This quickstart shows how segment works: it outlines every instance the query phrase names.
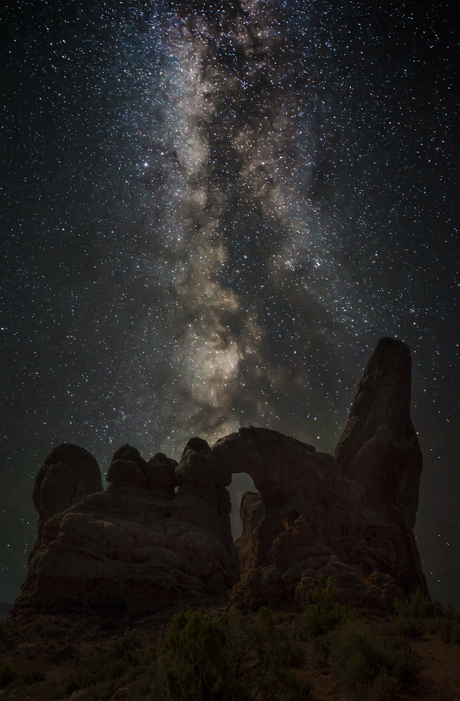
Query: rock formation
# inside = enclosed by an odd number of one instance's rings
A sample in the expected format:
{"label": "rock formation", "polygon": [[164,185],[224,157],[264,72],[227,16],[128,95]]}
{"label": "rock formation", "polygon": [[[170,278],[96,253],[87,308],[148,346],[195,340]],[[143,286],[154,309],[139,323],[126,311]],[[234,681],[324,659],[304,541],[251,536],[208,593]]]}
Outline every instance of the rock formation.
{"label": "rock formation", "polygon": [[[15,604],[14,613],[29,608],[45,608],[65,602],[77,602],[93,596],[98,587],[108,592],[121,589],[124,596],[137,601],[168,602],[182,594],[211,593],[222,595],[239,580],[238,551],[232,541],[229,515],[231,507],[229,494],[225,487],[231,482],[231,474],[218,469],[207,442],[195,437],[187,445],[179,464],[160,453],[146,462],[135,448],[125,445],[115,453],[107,474],[109,488],[86,496],[69,508],[58,493],[39,534],[39,538],[29,560],[29,570],[22,594]],[[54,483],[59,486],[59,469]],[[60,470],[67,476],[67,471],[59,464]],[[37,485],[42,476],[43,467],[37,479]]]}
{"label": "rock formation", "polygon": [[39,515],[37,540],[33,551],[29,556],[29,561],[40,544],[45,522],[57,513],[64,511],[72,505],[80,502],[83,496],[102,490],[102,484],[99,466],[95,458],[86,449],[70,444],[61,444],[47,456],[37,476],[33,492],[33,503]]}
{"label": "rock formation", "polygon": [[255,530],[264,515],[264,505],[260,494],[252,492],[245,492],[242,496],[240,504],[240,516],[242,524],[242,531],[241,536],[234,542],[238,549],[240,566],[240,573],[243,574],[255,565],[254,559],[255,549]]}
{"label": "rock formation", "polygon": [[411,385],[411,358],[408,346],[402,342],[391,338],[384,338],[379,340],[360,381],[345,430],[336,448],[335,457],[345,476],[358,482],[365,488],[363,503],[367,508],[384,513],[390,522],[397,522],[402,519],[410,531],[414,528],[418,505],[419,481],[422,470],[422,456],[417,437],[410,415]]}
{"label": "rock formation", "polygon": [[[48,606],[64,595],[76,601],[91,595],[98,586],[109,591],[120,587],[126,597],[158,601],[211,591],[222,596],[231,587],[229,606],[254,609],[274,598],[280,600],[293,595],[306,600],[318,585],[318,575],[335,577],[341,599],[370,608],[383,607],[417,589],[428,594],[412,529],[415,523],[422,457],[410,416],[410,351],[404,343],[388,338],[380,340],[366,368],[335,456],[316,452],[315,447],[265,428],[246,427],[219,440],[212,448],[201,438],[190,439],[178,464],[160,452],[147,462],[135,448],[127,445],[117,450],[107,473],[108,489],[102,492],[98,464],[87,452],[74,446],[60,446],[51,453],[38,475],[33,498],[40,515],[38,539],[30,557],[28,576],[13,611]],[[245,472],[251,476],[259,493],[244,493],[241,505],[243,532],[236,545],[232,543],[229,518],[230,500],[227,489],[232,473]]]}
{"label": "rock formation", "polygon": [[[235,606],[256,607],[271,597],[283,598],[294,591],[299,598],[306,596],[317,575],[330,576],[340,570],[344,599],[360,602],[386,605],[391,596],[404,596],[417,589],[428,594],[413,531],[418,503],[419,481],[422,469],[422,456],[410,416],[411,361],[408,346],[394,339],[386,338],[380,340],[366,367],[355,398],[345,430],[337,446],[336,457],[314,452],[311,446],[298,446],[299,442],[256,429],[245,429],[218,442],[213,450],[221,450],[233,465],[245,464],[244,470],[251,475],[260,493],[265,513],[251,535],[244,531],[240,542],[254,541],[252,567],[244,571],[240,582],[232,592],[231,601]],[[292,520],[294,514],[299,516],[294,529],[288,521],[282,526],[283,515]],[[357,591],[353,581],[367,582],[364,589]],[[379,580],[379,574],[382,591],[377,595],[375,582]],[[282,535],[273,539],[274,530]]]}

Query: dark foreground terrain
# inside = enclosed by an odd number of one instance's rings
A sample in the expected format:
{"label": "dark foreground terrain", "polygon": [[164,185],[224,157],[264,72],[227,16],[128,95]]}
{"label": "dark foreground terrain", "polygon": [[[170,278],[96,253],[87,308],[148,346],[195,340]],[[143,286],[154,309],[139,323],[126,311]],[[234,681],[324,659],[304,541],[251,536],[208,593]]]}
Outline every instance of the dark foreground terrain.
{"label": "dark foreground terrain", "polygon": [[290,699],[318,701],[343,700],[369,701],[400,700],[454,701],[460,698],[460,613],[418,598],[385,616],[366,616],[338,604],[332,586],[306,606],[296,600],[263,608],[256,614],[226,613],[226,600],[198,601],[186,609],[181,601],[142,618],[142,612],[127,608],[123,599],[105,598],[101,591],[84,611],[70,610],[63,613],[25,614],[0,624],[0,695],[2,699],[64,699],[102,701],[129,699],[167,699],[184,701],[202,699],[229,701]]}

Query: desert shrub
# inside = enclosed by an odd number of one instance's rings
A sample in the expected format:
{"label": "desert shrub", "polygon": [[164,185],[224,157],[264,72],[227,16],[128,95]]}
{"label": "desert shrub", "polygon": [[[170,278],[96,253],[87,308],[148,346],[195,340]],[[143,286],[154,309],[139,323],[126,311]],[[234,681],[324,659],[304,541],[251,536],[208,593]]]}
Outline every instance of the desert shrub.
{"label": "desert shrub", "polygon": [[146,697],[150,697],[150,693],[152,688],[153,678],[152,674],[148,671],[147,673],[141,674],[135,682],[130,686],[126,697],[127,701],[138,701],[138,700]]}
{"label": "desert shrub", "polygon": [[80,672],[75,676],[68,679],[65,689],[68,694],[80,689],[86,689],[101,683],[119,679],[139,666],[147,665],[151,660],[147,649],[137,652],[141,645],[140,638],[133,633],[117,641],[106,650],[102,650],[84,658],[79,662]]}
{"label": "desert shrub", "polygon": [[397,696],[397,694],[401,687],[401,683],[397,676],[393,676],[386,670],[381,671],[373,681],[373,692],[374,698],[383,701],[393,701]]}
{"label": "desert shrub", "polygon": [[331,636],[330,658],[333,664],[333,672],[339,687],[354,693],[356,700],[381,701],[392,698],[403,684],[412,682],[423,667],[417,654],[408,648],[404,641],[395,637],[380,636],[363,623],[358,621],[349,621]]}
{"label": "desert shrub", "polygon": [[431,635],[438,631],[444,618],[423,618],[395,617],[392,621],[382,625],[380,629],[381,633],[390,636],[410,638],[419,635]]}
{"label": "desert shrub", "polygon": [[105,682],[98,682],[94,687],[87,689],[84,697],[84,701],[110,701],[114,695],[115,691],[124,684],[120,681],[107,681]]}
{"label": "desert shrub", "polygon": [[167,651],[162,660],[165,682],[165,697],[169,699],[217,699],[229,675],[229,663],[224,653],[226,638],[224,627],[221,621],[210,618],[205,618],[202,611],[189,610],[180,612],[174,616],[167,642]]}
{"label": "desert shrub", "polygon": [[[248,701],[256,698],[260,701],[288,699],[294,694],[308,693],[311,684],[308,679],[302,683],[291,668],[300,660],[300,648],[286,632],[277,628],[272,613],[266,606],[259,611],[258,621],[254,624],[247,618],[238,613],[216,619],[205,617],[204,610],[180,612],[174,617],[166,646],[156,665],[151,698],[166,701]],[[248,664],[250,655],[258,657],[258,664]]]}
{"label": "desert shrub", "polygon": [[75,655],[75,647],[71,644],[67,644],[61,649],[60,653],[63,658],[73,658]]}
{"label": "desert shrub", "polygon": [[449,606],[440,622],[439,629],[441,639],[446,643],[460,644],[460,612],[455,610],[452,606]]}
{"label": "desert shrub", "polygon": [[21,684],[29,685],[38,682],[42,682],[46,680],[46,675],[45,671],[36,669],[38,670],[32,670],[25,672],[23,672],[17,675],[17,681]]}
{"label": "desert shrub", "polygon": [[331,576],[327,580],[326,587],[313,593],[312,598],[313,603],[308,605],[302,619],[305,629],[315,638],[323,635],[336,628],[347,619],[349,609],[348,605],[340,605],[337,599],[336,582]]}
{"label": "desert shrub", "polygon": [[0,665],[0,687],[4,687],[10,684],[14,680],[16,673],[14,669],[10,664],[6,663]]}
{"label": "desert shrub", "polygon": [[45,691],[46,689],[46,696],[47,700],[52,701],[55,699],[62,699],[65,695],[65,690],[54,677],[46,684]]}
{"label": "desert shrub", "polygon": [[316,659],[316,663],[320,665],[324,664],[328,659],[330,654],[331,640],[331,632],[318,636],[313,639],[313,648],[315,653]]}
{"label": "desert shrub", "polygon": [[394,611],[396,616],[400,617],[416,619],[436,618],[444,615],[445,611],[444,606],[438,601],[427,598],[419,591],[418,591],[410,595],[409,599],[402,601],[396,601],[394,605]]}
{"label": "desert shrub", "polygon": [[451,632],[450,641],[452,643],[457,645],[460,644],[460,624],[457,623],[453,628]]}
{"label": "desert shrub", "polygon": [[65,686],[65,693],[70,696],[74,691],[77,691],[81,689],[81,683],[75,677],[71,677],[67,682]]}
{"label": "desert shrub", "polygon": [[398,617],[393,623],[388,625],[388,634],[398,637],[410,638],[414,636],[424,634],[424,619],[417,619],[410,617]]}

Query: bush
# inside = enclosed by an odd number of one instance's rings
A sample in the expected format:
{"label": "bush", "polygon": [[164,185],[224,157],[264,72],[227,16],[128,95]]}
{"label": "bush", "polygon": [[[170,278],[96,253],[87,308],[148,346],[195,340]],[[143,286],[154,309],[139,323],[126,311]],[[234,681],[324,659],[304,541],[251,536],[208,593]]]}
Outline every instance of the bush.
{"label": "bush", "polygon": [[[216,619],[205,617],[204,610],[181,612],[174,617],[166,646],[156,666],[156,672],[152,687],[153,698],[163,701],[247,701],[256,698],[260,701],[288,699],[294,694],[307,694],[311,686],[309,679],[302,683],[291,668],[300,660],[300,649],[285,632],[277,628],[272,614],[266,606],[259,611],[257,624],[252,624],[250,620],[238,613]],[[258,658],[258,665],[249,664],[248,656],[255,653]]]}
{"label": "bush", "polygon": [[403,641],[394,637],[379,636],[363,623],[356,621],[350,621],[331,636],[330,658],[333,664],[333,672],[339,686],[354,693],[357,700],[363,699],[376,701],[392,699],[401,686],[414,680],[422,668],[422,662],[416,653],[410,650]]}
{"label": "bush", "polygon": [[42,682],[46,680],[46,673],[42,670],[33,670],[28,672],[23,672],[18,675],[18,679],[20,683],[28,685],[38,682]]}
{"label": "bush", "polygon": [[401,683],[397,676],[393,676],[383,669],[373,681],[373,692],[374,698],[383,701],[393,701],[401,687]]}
{"label": "bush", "polygon": [[306,610],[302,617],[303,624],[308,632],[316,638],[323,635],[336,628],[347,619],[349,609],[348,605],[340,605],[337,599],[336,582],[332,577],[329,577],[325,588],[319,591],[315,591],[312,596],[313,603],[307,606]]}
{"label": "bush", "polygon": [[402,602],[398,601],[395,602],[394,606],[395,616],[416,619],[422,619],[442,617],[445,612],[444,606],[438,601],[427,598],[419,591],[418,591],[410,595],[409,599]]}
{"label": "bush", "polygon": [[141,647],[140,638],[133,633],[115,642],[109,649],[91,655],[81,660],[79,664],[81,671],[77,676],[68,679],[65,689],[69,695],[74,691],[81,689],[86,689],[102,682],[109,682],[120,678],[139,666],[148,664],[150,660],[148,650],[143,650],[140,654],[136,651]]}
{"label": "bush", "polygon": [[16,673],[12,666],[6,663],[0,665],[0,687],[4,687],[11,683],[15,677]]}
{"label": "bush", "polygon": [[446,643],[460,644],[460,612],[456,611],[451,605],[447,610],[444,616],[440,622],[439,630],[441,639]]}

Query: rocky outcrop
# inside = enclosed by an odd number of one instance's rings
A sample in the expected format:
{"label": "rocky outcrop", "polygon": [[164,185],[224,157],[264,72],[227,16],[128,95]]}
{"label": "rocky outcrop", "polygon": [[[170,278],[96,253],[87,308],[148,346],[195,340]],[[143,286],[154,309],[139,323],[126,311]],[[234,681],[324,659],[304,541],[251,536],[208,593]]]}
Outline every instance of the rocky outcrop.
{"label": "rocky outcrop", "polygon": [[230,497],[225,487],[230,483],[231,475],[218,468],[207,443],[201,439],[193,439],[186,445],[180,464],[159,453],[147,462],[129,445],[116,452],[107,474],[109,486],[107,490],[84,496],[79,503],[58,512],[53,508],[42,529],[41,537],[30,559],[28,574],[21,597],[15,602],[14,613],[29,608],[48,608],[63,600],[76,602],[92,596],[98,587],[108,592],[120,589],[126,598],[152,603],[167,602],[185,594],[191,596],[201,593],[222,595],[239,580],[238,552],[232,541],[230,526]]}
{"label": "rocky outcrop", "polygon": [[48,455],[38,473],[33,492],[33,502],[39,514],[39,518],[42,524],[55,514],[63,511],[81,500],[84,495],[102,490],[101,474],[96,460],[86,449],[70,444],[61,444]]}
{"label": "rocky outcrop", "polygon": [[174,497],[174,490],[178,483],[175,474],[175,469],[178,464],[175,460],[168,458],[164,453],[157,453],[147,462],[142,457],[137,449],[127,444],[116,451],[113,457],[106,477],[111,487],[131,487],[139,489],[145,489],[170,500]]}
{"label": "rocky outcrop", "polygon": [[101,473],[96,459],[85,449],[72,444],[62,444],[52,450],[45,459],[36,479],[33,492],[33,503],[39,515],[38,528],[38,536],[33,550],[29,556],[29,562],[40,545],[44,525],[49,518],[64,511],[71,506],[81,501],[83,496],[102,490]]}
{"label": "rocky outcrop", "polygon": [[256,528],[264,516],[264,507],[262,499],[259,493],[249,492],[245,492],[242,496],[240,504],[240,516],[242,524],[242,531],[241,536],[234,542],[238,549],[241,575],[250,570],[256,564],[254,560],[255,548],[255,539],[254,534]]}
{"label": "rocky outcrop", "polygon": [[[256,607],[274,597],[281,599],[294,593],[303,597],[307,591],[305,582],[320,575],[327,575],[331,568],[350,580],[346,588],[356,601],[388,602],[389,596],[404,596],[417,589],[428,594],[412,529],[418,504],[419,481],[422,468],[422,456],[410,416],[411,361],[408,346],[394,339],[386,338],[379,341],[360,382],[347,425],[336,451],[336,457],[315,452],[312,447],[262,429],[245,429],[221,440],[214,448],[227,460],[252,476],[264,506],[264,517],[245,538],[254,542],[252,568],[246,569],[239,584],[231,593],[231,606]],[[374,587],[380,576],[385,591],[377,595]],[[353,581],[360,582],[361,594],[357,591]],[[288,521],[297,516],[294,527]],[[281,535],[273,539],[275,529]]]}
{"label": "rocky outcrop", "polygon": [[256,610],[264,604],[282,601],[293,596],[306,604],[310,602],[314,593],[324,587],[329,577],[334,579],[339,603],[347,603],[356,608],[377,611],[390,607],[394,600],[404,598],[404,591],[395,583],[394,578],[387,574],[375,573],[366,578],[358,567],[340,561],[330,548],[318,542],[310,526],[302,514],[291,526],[287,518],[285,522],[286,530],[274,541],[274,563],[266,567],[256,567],[246,571],[239,582],[232,590],[228,607],[246,610]]}
{"label": "rocky outcrop", "polygon": [[[178,463],[159,452],[147,462],[134,447],[126,445],[115,452],[106,477],[110,486],[102,492],[99,468],[88,452],[73,446],[61,446],[49,455],[38,475],[33,498],[40,516],[38,537],[30,557],[28,576],[15,609],[45,607],[63,595],[76,601],[93,594],[98,586],[109,591],[120,588],[126,597],[158,602],[207,591],[222,595],[232,586],[229,607],[256,608],[270,600],[295,596],[306,600],[318,585],[318,577],[336,579],[340,597],[361,607],[385,607],[393,600],[417,589],[428,594],[412,529],[415,522],[422,457],[410,416],[410,351],[402,342],[387,338],[378,343],[361,379],[346,427],[334,457],[296,439],[265,428],[247,427],[223,438],[211,447],[201,438],[190,439]],[[227,489],[233,473],[245,472],[251,476],[259,493],[246,492],[241,502],[242,535],[234,545],[230,533],[230,498]]]}
{"label": "rocky outcrop", "polygon": [[361,501],[368,508],[381,513],[391,522],[404,521],[409,531],[414,528],[419,496],[419,482],[422,469],[422,455],[410,413],[411,387],[411,357],[408,345],[391,337],[379,340],[360,381],[345,430],[336,448],[335,457],[345,477],[358,482],[366,490]]}

